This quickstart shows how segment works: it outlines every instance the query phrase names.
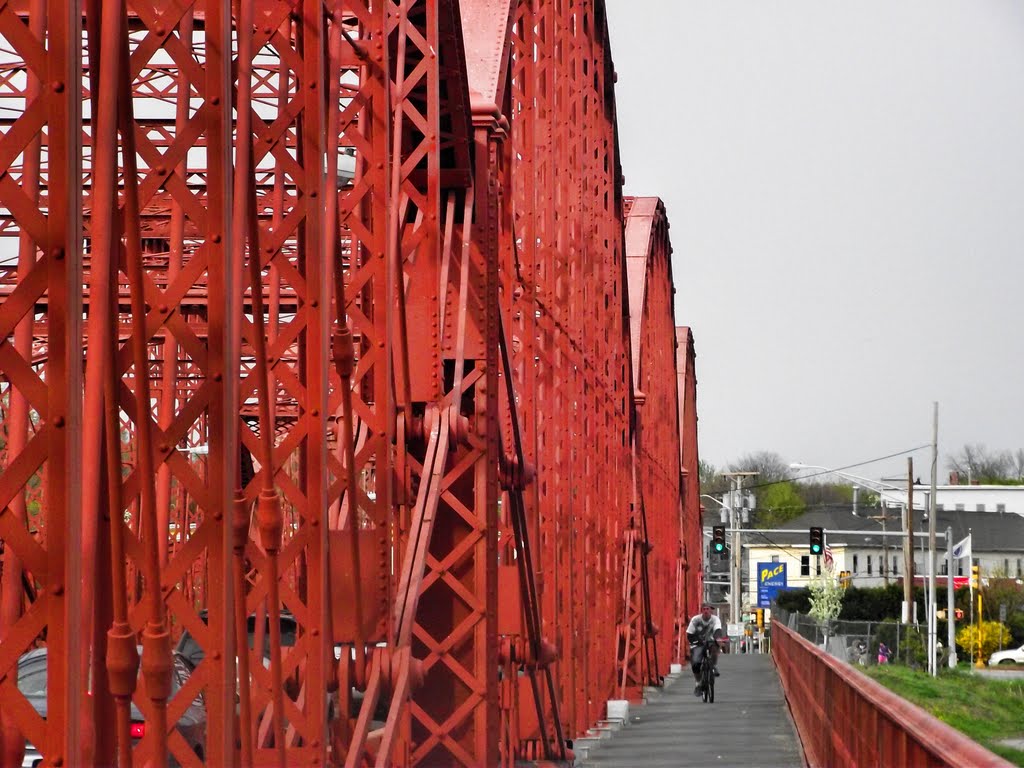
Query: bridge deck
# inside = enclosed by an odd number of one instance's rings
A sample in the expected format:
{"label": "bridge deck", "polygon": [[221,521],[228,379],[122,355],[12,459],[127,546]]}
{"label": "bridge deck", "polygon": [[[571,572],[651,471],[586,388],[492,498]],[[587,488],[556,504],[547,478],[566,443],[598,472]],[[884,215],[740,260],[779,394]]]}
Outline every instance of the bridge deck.
{"label": "bridge deck", "polygon": [[692,677],[687,666],[683,674],[650,697],[647,706],[630,708],[630,726],[618,731],[577,764],[595,768],[648,768],[687,766],[804,766],[802,750],[784,698],[776,670],[768,655],[723,655],[719,658],[722,675],[718,680],[715,704],[706,704],[694,696]]}

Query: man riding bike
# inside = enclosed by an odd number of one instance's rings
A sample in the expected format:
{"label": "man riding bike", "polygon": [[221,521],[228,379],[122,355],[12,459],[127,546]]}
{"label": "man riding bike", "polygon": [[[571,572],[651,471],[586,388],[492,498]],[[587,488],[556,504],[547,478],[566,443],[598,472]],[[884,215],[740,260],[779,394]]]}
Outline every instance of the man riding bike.
{"label": "man riding bike", "polygon": [[701,694],[700,668],[704,652],[705,642],[713,639],[717,642],[711,647],[713,670],[715,677],[720,676],[717,664],[719,646],[728,641],[723,635],[722,625],[718,616],[714,614],[714,606],[706,602],[702,604],[700,613],[692,617],[687,628],[686,633],[691,651],[691,667],[696,683],[694,693],[698,698]]}

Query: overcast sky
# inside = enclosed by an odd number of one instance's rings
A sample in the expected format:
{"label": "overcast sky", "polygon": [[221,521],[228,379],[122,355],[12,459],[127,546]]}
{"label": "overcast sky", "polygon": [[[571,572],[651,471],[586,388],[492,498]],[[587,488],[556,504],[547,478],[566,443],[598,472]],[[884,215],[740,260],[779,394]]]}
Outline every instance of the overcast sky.
{"label": "overcast sky", "polygon": [[[791,0],[607,0],[626,194],[663,197],[671,224],[677,324],[692,326],[697,353],[700,458],[721,466],[747,453],[770,449],[785,459],[834,467],[864,461],[931,442],[932,401],[939,401],[940,483],[946,475],[946,457],[970,441],[996,449],[1024,448],[1024,2],[1017,0]],[[906,472],[902,457],[852,470],[869,478]],[[918,475],[928,478],[930,451],[914,453]]]}

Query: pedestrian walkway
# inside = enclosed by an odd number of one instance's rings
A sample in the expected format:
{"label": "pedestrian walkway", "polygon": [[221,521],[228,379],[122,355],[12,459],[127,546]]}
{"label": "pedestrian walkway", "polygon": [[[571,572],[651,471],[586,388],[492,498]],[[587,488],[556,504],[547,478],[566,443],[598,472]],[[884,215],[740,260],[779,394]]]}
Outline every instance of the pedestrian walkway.
{"label": "pedestrian walkway", "polygon": [[715,703],[707,704],[694,696],[692,677],[687,666],[684,673],[651,694],[645,706],[630,706],[630,724],[619,730],[576,764],[594,768],[672,768],[684,766],[780,766],[799,768],[804,765],[801,747],[792,722],[775,668],[768,655],[746,655],[722,654],[719,664],[722,675],[717,682]]}

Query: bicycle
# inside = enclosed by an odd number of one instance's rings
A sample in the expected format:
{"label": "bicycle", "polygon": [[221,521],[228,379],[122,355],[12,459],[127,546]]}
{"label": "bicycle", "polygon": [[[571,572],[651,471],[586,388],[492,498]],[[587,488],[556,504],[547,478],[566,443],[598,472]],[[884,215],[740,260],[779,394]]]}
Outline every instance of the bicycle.
{"label": "bicycle", "polygon": [[715,694],[714,656],[713,653],[717,643],[713,638],[702,642],[703,651],[699,669],[700,680],[699,684],[702,698],[705,703],[713,703]]}

